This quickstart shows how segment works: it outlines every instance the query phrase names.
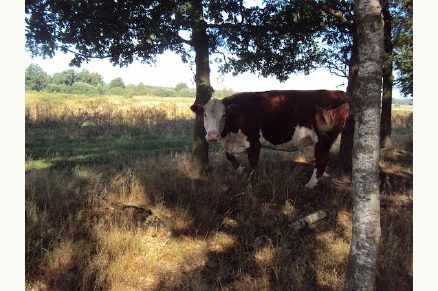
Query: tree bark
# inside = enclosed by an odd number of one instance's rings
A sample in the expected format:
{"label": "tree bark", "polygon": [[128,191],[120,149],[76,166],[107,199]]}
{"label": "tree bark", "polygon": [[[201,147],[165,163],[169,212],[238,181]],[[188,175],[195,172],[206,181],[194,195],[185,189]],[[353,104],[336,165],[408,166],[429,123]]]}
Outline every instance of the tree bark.
{"label": "tree bark", "polygon": [[[191,1],[192,23],[192,42],[195,52],[195,61],[196,71],[195,75],[196,93],[196,98],[195,103],[205,105],[211,98],[213,91],[210,82],[209,53],[209,40],[207,32],[207,24],[203,18],[202,1],[193,0]],[[208,164],[208,143],[205,138],[206,133],[203,124],[203,118],[199,116],[196,116],[194,135],[194,140],[192,146],[192,161],[197,168],[202,171]]]}
{"label": "tree bark", "polygon": [[383,86],[382,105],[381,118],[380,141],[380,147],[383,148],[391,147],[392,143],[392,125],[391,118],[392,100],[393,78],[393,47],[391,33],[391,16],[389,11],[390,1],[388,0],[381,0],[382,4],[382,10],[384,22],[384,38],[385,60],[383,70]]}
{"label": "tree bark", "polygon": [[350,109],[348,118],[342,132],[341,137],[340,147],[336,164],[333,174],[334,178],[342,181],[347,180],[351,180],[352,176],[352,162],[353,140],[355,124],[355,101],[353,92],[355,91],[358,71],[358,46],[356,26],[355,24],[351,26],[352,42],[352,50],[349,65],[349,69],[348,84],[346,92],[349,97]]}
{"label": "tree bark", "polygon": [[381,234],[380,223],[379,174],[378,164],[379,160],[380,130],[380,100],[382,84],[382,72],[384,56],[383,25],[379,0],[356,0],[354,7],[356,16],[359,56],[359,62],[356,87],[353,93],[356,109],[356,113],[353,148],[353,162],[352,166],[354,191],[353,196],[353,221],[352,238],[348,260],[347,272],[344,290],[374,290],[377,267],[377,261]]}
{"label": "tree bark", "polygon": [[325,218],[335,214],[337,212],[333,209],[322,209],[307,215],[297,220],[290,224],[289,225],[290,228],[295,232],[296,232],[305,228]]}

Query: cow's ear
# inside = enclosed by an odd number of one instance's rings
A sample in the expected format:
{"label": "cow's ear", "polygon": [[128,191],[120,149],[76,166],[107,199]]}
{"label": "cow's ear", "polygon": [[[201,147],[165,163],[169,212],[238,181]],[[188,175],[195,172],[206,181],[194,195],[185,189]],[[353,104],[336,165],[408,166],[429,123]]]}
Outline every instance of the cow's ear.
{"label": "cow's ear", "polygon": [[194,113],[198,115],[202,115],[204,112],[204,106],[197,104],[193,104],[190,108]]}
{"label": "cow's ear", "polygon": [[240,109],[239,105],[235,104],[231,104],[226,107],[226,114],[230,115],[234,115],[238,113],[240,110]]}

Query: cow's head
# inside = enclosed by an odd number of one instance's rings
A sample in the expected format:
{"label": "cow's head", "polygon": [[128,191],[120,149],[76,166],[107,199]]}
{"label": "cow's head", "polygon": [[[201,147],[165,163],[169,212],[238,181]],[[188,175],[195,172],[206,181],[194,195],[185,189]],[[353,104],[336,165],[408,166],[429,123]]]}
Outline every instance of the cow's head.
{"label": "cow's head", "polygon": [[226,107],[221,100],[212,99],[204,106],[195,104],[190,107],[192,111],[198,115],[203,116],[204,123],[204,127],[206,131],[206,140],[209,142],[215,142],[221,140],[221,134],[224,130],[227,119],[227,115],[231,115],[231,113],[237,111],[238,109],[237,105],[230,105]]}

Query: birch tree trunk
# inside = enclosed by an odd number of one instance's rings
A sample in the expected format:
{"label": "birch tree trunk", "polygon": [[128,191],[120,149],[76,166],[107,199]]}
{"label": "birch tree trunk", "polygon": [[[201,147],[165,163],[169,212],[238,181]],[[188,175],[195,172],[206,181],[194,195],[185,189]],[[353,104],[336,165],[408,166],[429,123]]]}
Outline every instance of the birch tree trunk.
{"label": "birch tree trunk", "polygon": [[382,72],[384,56],[383,20],[381,14],[381,8],[379,0],[356,0],[354,5],[357,27],[359,51],[359,63],[356,87],[353,94],[356,106],[356,115],[353,148],[353,159],[352,163],[354,192],[353,203],[353,219],[352,240],[349,253],[346,279],[344,290],[374,290],[381,231],[380,224],[379,177],[378,173],[380,130],[380,102],[382,83]]}

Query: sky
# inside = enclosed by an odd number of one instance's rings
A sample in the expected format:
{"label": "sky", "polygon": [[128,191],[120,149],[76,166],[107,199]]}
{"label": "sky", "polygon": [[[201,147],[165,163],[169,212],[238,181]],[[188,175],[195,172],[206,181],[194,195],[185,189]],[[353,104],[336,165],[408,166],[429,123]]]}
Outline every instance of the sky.
{"label": "sky", "polygon": [[[107,60],[94,59],[87,63],[83,63],[80,68],[73,67],[69,67],[69,61],[73,58],[71,53],[65,54],[59,51],[53,59],[32,58],[28,52],[25,53],[25,67],[32,63],[38,64],[43,70],[50,75],[67,70],[72,68],[79,71],[85,69],[91,72],[96,72],[103,76],[105,83],[109,83],[112,79],[118,77],[122,78],[125,84],[137,84],[142,82],[146,85],[173,87],[177,84],[182,82],[187,84],[191,88],[195,88],[194,79],[194,67],[187,63],[183,63],[178,55],[170,51],[166,51],[163,55],[159,55],[155,65],[142,64],[140,61],[135,61],[127,67],[114,66]],[[281,83],[273,77],[269,78],[260,77],[256,74],[244,73],[234,77],[231,74],[222,76],[218,73],[217,65],[211,64],[211,83],[213,87],[218,90],[225,88],[240,92],[241,91],[257,91],[281,89],[335,89],[346,90],[346,78],[338,77],[323,69],[319,69],[306,76],[302,74],[293,75],[285,82]]]}

